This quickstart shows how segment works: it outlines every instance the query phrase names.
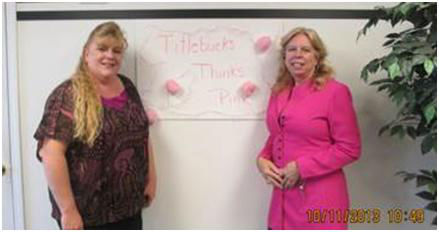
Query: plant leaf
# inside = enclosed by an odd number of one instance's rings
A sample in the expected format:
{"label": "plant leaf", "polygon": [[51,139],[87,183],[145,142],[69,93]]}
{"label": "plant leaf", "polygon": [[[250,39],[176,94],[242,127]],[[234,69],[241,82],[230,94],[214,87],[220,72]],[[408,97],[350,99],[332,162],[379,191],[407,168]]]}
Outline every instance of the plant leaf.
{"label": "plant leaf", "polygon": [[400,130],[402,130],[402,126],[400,125],[395,125],[397,126],[392,127],[390,134],[392,136],[398,133],[399,133]]}
{"label": "plant leaf", "polygon": [[436,184],[435,183],[431,183],[426,186],[428,186],[428,190],[431,192],[436,192],[437,190]]}
{"label": "plant leaf", "polygon": [[437,142],[433,144],[433,146],[434,152],[437,152]]}
{"label": "plant leaf", "polygon": [[382,79],[376,80],[370,83],[370,85],[376,85],[384,83],[392,83],[393,81],[393,80],[386,78],[384,79]]}
{"label": "plant leaf", "polygon": [[400,67],[399,66],[397,62],[396,62],[392,64],[388,67],[388,70],[390,79],[394,79],[396,77],[401,75]]}
{"label": "plant leaf", "polygon": [[414,5],[405,3],[406,4],[401,5],[400,9],[401,13],[405,16],[407,16],[408,12],[414,7]]}
{"label": "plant leaf", "polygon": [[424,62],[424,68],[427,73],[428,76],[432,73],[434,68],[434,64],[430,59],[426,59]]}
{"label": "plant leaf", "polygon": [[422,64],[423,64],[426,59],[427,59],[429,58],[424,55],[415,55],[412,59],[413,65]]}
{"label": "plant leaf", "polygon": [[398,171],[395,175],[403,177],[403,182],[406,182],[411,180],[415,178],[416,178],[417,175],[413,173],[409,173],[405,171]]}
{"label": "plant leaf", "polygon": [[399,106],[404,99],[406,92],[407,91],[403,88],[399,88],[393,92],[393,99],[396,103]]}
{"label": "plant leaf", "polygon": [[426,106],[423,110],[424,115],[427,121],[427,123],[430,123],[432,119],[436,116],[436,102],[432,102]]}
{"label": "plant leaf", "polygon": [[405,78],[411,79],[412,75],[411,75],[413,67],[413,64],[411,60],[407,59],[401,59],[399,62],[399,63],[401,70],[402,76]]}
{"label": "plant leaf", "polygon": [[368,76],[369,75],[367,66],[363,68],[361,72],[361,79],[362,79],[367,82]]}
{"label": "plant leaf", "polygon": [[437,209],[437,203],[435,200],[434,202],[430,202],[425,208],[425,209],[433,211],[436,211]]}
{"label": "plant leaf", "polygon": [[389,88],[393,85],[391,84],[383,84],[380,86],[379,87],[377,90],[379,92],[387,88]]}
{"label": "plant leaf", "polygon": [[357,36],[357,42],[358,40],[361,36],[362,35],[366,35],[367,30],[371,27],[376,25],[379,19],[380,18],[371,18],[366,24],[359,32]]}
{"label": "plant leaf", "polygon": [[423,140],[422,141],[421,148],[422,154],[426,154],[426,153],[430,152],[433,147],[433,143],[435,143],[434,139],[433,141],[433,137],[430,133],[429,135],[425,136]]}
{"label": "plant leaf", "polygon": [[376,73],[378,70],[380,62],[380,59],[373,59],[369,64],[369,69],[368,67],[369,72],[374,73]]}
{"label": "plant leaf", "polygon": [[400,35],[399,33],[391,33],[387,35],[384,37],[391,39],[397,38],[401,36]]}
{"label": "plant leaf", "polygon": [[435,198],[433,194],[427,191],[422,191],[416,194],[416,195],[421,198],[427,200],[435,200]]}
{"label": "plant leaf", "polygon": [[429,176],[433,175],[430,173],[430,171],[423,169],[422,169],[418,171],[422,172],[421,173],[429,177]]}
{"label": "plant leaf", "polygon": [[424,54],[429,55],[433,53],[434,51],[434,49],[429,46],[423,45],[425,46],[418,46],[420,47],[416,49],[415,48],[414,53],[419,54]]}
{"label": "plant leaf", "polygon": [[381,46],[385,47],[391,44],[396,40],[392,39],[389,39],[391,40],[388,40]]}
{"label": "plant leaf", "polygon": [[418,175],[416,178],[416,187],[419,187],[427,185],[433,182],[433,181],[434,180],[429,177],[422,175]]}
{"label": "plant leaf", "polygon": [[417,135],[416,129],[414,127],[410,126],[408,127],[407,128],[407,133],[412,139],[416,139]]}
{"label": "plant leaf", "polygon": [[380,128],[378,135],[380,136],[386,131],[390,128],[390,124],[386,125]]}
{"label": "plant leaf", "polygon": [[382,64],[383,68],[388,69],[390,65],[394,64],[392,63],[397,63],[398,61],[398,59],[396,55],[391,53],[390,55],[389,53],[389,55],[382,58],[383,62]]}

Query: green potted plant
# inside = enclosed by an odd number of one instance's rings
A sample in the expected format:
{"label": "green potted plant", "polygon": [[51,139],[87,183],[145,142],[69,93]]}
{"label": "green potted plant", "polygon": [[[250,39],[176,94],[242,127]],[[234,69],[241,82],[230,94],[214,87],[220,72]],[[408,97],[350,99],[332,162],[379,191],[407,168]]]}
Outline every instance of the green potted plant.
{"label": "green potted plant", "polygon": [[[372,27],[376,26],[379,21],[391,22],[392,27],[401,23],[410,23],[409,29],[396,33],[388,33],[383,46],[390,51],[387,55],[372,60],[362,69],[361,77],[365,82],[369,82],[369,76],[382,70],[386,73],[385,77],[373,76],[377,79],[372,81],[368,85],[378,86],[377,92],[385,91],[389,98],[397,105],[398,109],[394,119],[380,129],[379,135],[388,132],[392,136],[397,136],[401,138],[408,136],[415,140],[422,139],[420,150],[421,154],[437,155],[437,105],[436,88],[437,78],[437,4],[433,2],[424,3],[420,2],[412,2],[410,3],[400,3],[393,7],[377,7],[377,15],[370,18],[366,25],[359,31],[358,38],[363,35]],[[422,189],[415,195],[427,201],[425,209],[436,212],[437,206],[437,173],[435,169],[431,170],[423,169],[416,173],[401,171],[396,174],[402,176],[404,181],[415,180],[416,186]],[[437,215],[431,224],[436,225]]]}

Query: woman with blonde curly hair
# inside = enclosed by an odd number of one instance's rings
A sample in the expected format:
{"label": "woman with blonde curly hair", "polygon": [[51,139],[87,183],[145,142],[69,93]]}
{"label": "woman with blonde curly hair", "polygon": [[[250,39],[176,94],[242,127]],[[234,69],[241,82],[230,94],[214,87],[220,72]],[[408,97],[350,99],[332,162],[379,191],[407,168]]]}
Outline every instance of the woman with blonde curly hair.
{"label": "woman with blonde curly hair", "polygon": [[359,158],[361,149],[360,136],[350,91],[347,86],[333,79],[333,70],[326,62],[327,52],[321,39],[313,29],[300,27],[292,30],[282,38],[282,61],[277,80],[272,89],[266,116],[266,120],[269,131],[269,136],[257,159],[257,165],[266,182],[273,186],[273,190],[268,219],[268,228],[273,229],[346,229],[349,204],[348,192],[343,167]]}
{"label": "woman with blonde curly hair", "polygon": [[78,67],[73,75],[53,90],[47,100],[43,116],[34,136],[38,140],[37,157],[43,164],[49,188],[49,197],[52,204],[52,214],[61,229],[142,229],[142,221],[141,212],[142,208],[149,205],[155,196],[156,180],[154,161],[149,139],[148,122],[140,97],[133,83],[126,77],[118,73],[120,69],[127,42],[119,26],[113,22],[107,22],[99,25],[92,31],[83,48]]}

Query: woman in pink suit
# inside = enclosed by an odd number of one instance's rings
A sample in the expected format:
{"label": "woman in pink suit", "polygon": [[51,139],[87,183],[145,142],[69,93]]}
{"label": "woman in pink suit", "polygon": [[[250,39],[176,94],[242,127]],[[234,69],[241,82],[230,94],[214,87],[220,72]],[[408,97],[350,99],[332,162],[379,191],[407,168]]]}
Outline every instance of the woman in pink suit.
{"label": "woman in pink suit", "polygon": [[257,163],[260,171],[267,182],[273,186],[273,190],[268,220],[268,228],[273,229],[347,229],[349,201],[346,179],[342,168],[348,164],[358,159],[360,155],[361,145],[360,136],[355,113],[352,102],[352,96],[347,86],[337,81],[332,77],[333,71],[331,67],[326,64],[327,51],[319,36],[314,30],[300,27],[294,29],[282,38],[282,54],[283,60],[278,78],[272,90],[266,117],[266,121],[269,132],[269,136],[258,157]]}

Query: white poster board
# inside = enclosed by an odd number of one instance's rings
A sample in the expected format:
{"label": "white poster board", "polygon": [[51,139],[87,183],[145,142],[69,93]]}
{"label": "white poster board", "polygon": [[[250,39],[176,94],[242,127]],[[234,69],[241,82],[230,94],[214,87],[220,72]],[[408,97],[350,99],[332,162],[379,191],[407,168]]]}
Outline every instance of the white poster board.
{"label": "white poster board", "polygon": [[227,20],[213,20],[208,22],[197,20],[161,20],[153,21],[138,22],[136,29],[136,41],[138,49],[136,60],[137,85],[143,101],[148,110],[153,110],[162,119],[259,119],[263,118],[271,87],[274,82],[279,60],[278,42],[282,31],[282,23],[278,21],[241,20],[231,23]]}

